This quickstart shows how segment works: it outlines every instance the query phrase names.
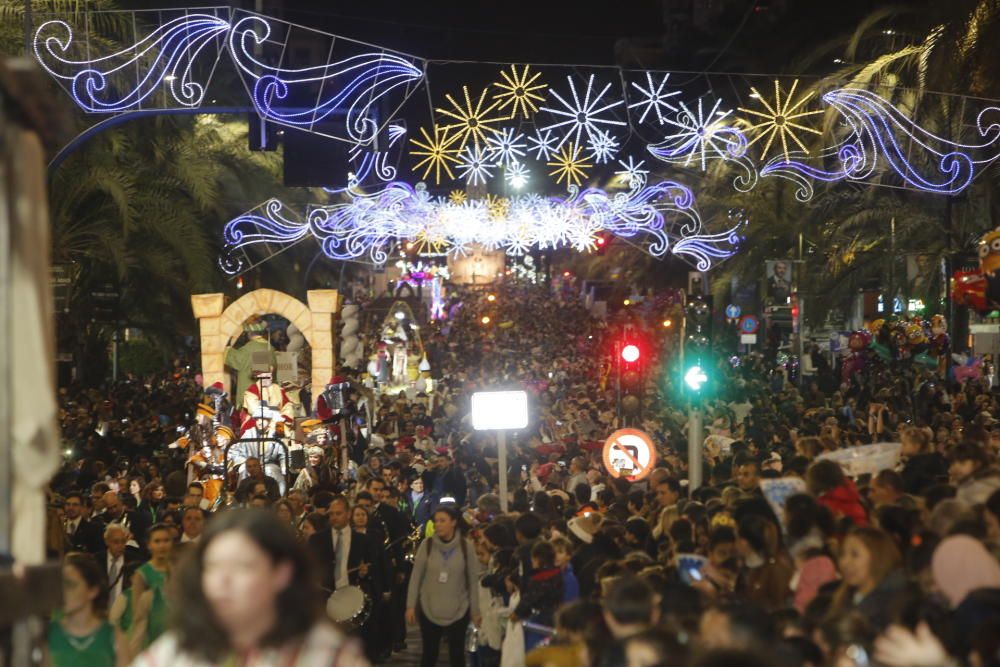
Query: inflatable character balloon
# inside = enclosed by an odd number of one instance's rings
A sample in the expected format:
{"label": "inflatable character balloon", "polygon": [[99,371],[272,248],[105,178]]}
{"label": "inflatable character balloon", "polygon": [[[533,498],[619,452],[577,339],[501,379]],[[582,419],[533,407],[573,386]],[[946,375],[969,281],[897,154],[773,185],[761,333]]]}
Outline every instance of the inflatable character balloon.
{"label": "inflatable character balloon", "polygon": [[848,342],[849,354],[845,359],[842,368],[842,382],[846,383],[851,381],[852,377],[863,372],[867,364],[867,356],[866,349],[871,341],[871,334],[867,331],[860,330],[852,333],[849,338]]}
{"label": "inflatable character balloon", "polygon": [[1000,228],[984,233],[978,243],[979,271],[956,271],[952,277],[952,297],[955,302],[968,307],[982,314],[1000,307]]}

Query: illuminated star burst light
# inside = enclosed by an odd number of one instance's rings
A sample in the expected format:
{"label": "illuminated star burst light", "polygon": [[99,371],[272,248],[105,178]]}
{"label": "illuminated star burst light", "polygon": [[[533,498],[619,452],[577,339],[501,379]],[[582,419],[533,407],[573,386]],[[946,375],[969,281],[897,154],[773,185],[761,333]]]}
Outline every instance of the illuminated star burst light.
{"label": "illuminated star burst light", "polygon": [[540,128],[544,130],[554,130],[562,128],[565,133],[556,148],[561,148],[569,141],[578,146],[581,145],[581,135],[585,133],[588,139],[592,140],[597,132],[603,128],[624,127],[627,123],[601,115],[625,104],[621,99],[605,103],[603,98],[611,87],[610,83],[604,85],[599,91],[595,93],[594,86],[595,75],[591,74],[588,78],[582,99],[578,93],[576,84],[572,76],[567,77],[570,89],[570,99],[566,99],[554,90],[549,92],[564,108],[540,107],[540,110],[564,119]]}
{"label": "illuminated star burst light", "polygon": [[571,143],[562,148],[553,161],[547,163],[547,166],[555,167],[548,175],[557,177],[555,183],[560,184],[565,180],[567,186],[573,185],[578,187],[587,175],[585,170],[593,166],[582,154],[582,148],[575,144]]}
{"label": "illuminated star burst light", "polygon": [[530,173],[526,166],[522,162],[514,161],[506,168],[504,174],[506,182],[512,187],[519,189],[527,183]]}
{"label": "illuminated star burst light", "polygon": [[433,129],[433,136],[429,135],[425,128],[419,128],[424,140],[422,141],[413,137],[410,142],[421,150],[411,150],[411,155],[424,158],[414,165],[414,171],[424,168],[423,179],[427,179],[429,175],[433,170],[435,183],[440,184],[442,170],[446,173],[449,179],[454,180],[454,175],[450,165],[461,165],[461,160],[457,157],[459,150],[451,146],[456,142],[458,135],[448,136],[446,131],[435,125]]}
{"label": "illuminated star burst light", "polygon": [[459,138],[459,149],[465,148],[470,139],[477,148],[486,144],[487,137],[498,131],[493,125],[509,119],[501,116],[489,116],[497,108],[497,102],[486,104],[487,90],[482,91],[477,101],[473,103],[467,86],[462,86],[464,107],[449,94],[445,96],[452,109],[437,108],[436,112],[455,121],[441,128],[446,132],[450,132],[454,130]]}
{"label": "illuminated star burst light", "polygon": [[557,137],[553,134],[551,130],[536,130],[535,134],[528,137],[528,142],[533,145],[528,151],[534,153],[535,158],[540,161],[545,161],[549,160],[556,150],[556,143]]}
{"label": "illuminated star burst light", "polygon": [[497,164],[507,166],[525,157],[527,145],[524,140],[524,134],[516,133],[513,128],[504,128],[487,139],[489,153]]}
{"label": "illuminated star burst light", "polygon": [[705,171],[707,159],[730,157],[733,152],[734,139],[741,136],[738,132],[722,123],[732,110],[720,111],[722,100],[717,100],[706,114],[703,101],[700,97],[695,110],[690,109],[684,102],[680,102],[680,112],[673,118],[666,118],[666,123],[678,129],[671,134],[667,134],[660,144],[650,146],[650,151],[662,159],[688,166],[696,157],[700,160],[701,169]]}
{"label": "illuminated star burst light", "polygon": [[628,105],[628,109],[641,108],[642,112],[639,119],[639,124],[644,123],[650,111],[654,111],[660,125],[666,122],[664,112],[676,112],[677,108],[670,103],[669,99],[680,94],[680,91],[663,92],[669,78],[669,74],[664,75],[658,85],[654,85],[653,78],[651,72],[645,72],[646,88],[632,81],[631,85],[643,98]]}
{"label": "illuminated star burst light", "polygon": [[461,177],[470,185],[482,185],[492,178],[492,169],[496,166],[492,163],[490,155],[484,147],[475,146],[470,144],[459,155],[460,162],[459,169]]}
{"label": "illuminated star burst light", "polygon": [[798,111],[814,95],[811,91],[795,101],[795,94],[799,81],[795,79],[787,95],[782,100],[782,90],[778,80],[774,80],[774,100],[771,104],[752,86],[752,98],[758,100],[767,113],[741,107],[739,111],[763,119],[750,126],[748,132],[757,134],[747,145],[752,145],[762,139],[766,139],[761,155],[766,157],[774,140],[778,138],[784,158],[787,162],[789,158],[788,140],[793,141],[803,153],[809,154],[808,150],[799,138],[797,131],[821,135],[820,131],[797,122],[801,119],[818,114],[823,114],[823,110]]}
{"label": "illuminated star burst light", "polygon": [[540,76],[540,72],[529,75],[530,65],[525,64],[520,74],[517,69],[517,65],[511,65],[510,73],[502,69],[500,75],[503,81],[492,84],[503,91],[494,95],[498,111],[504,111],[510,106],[510,119],[515,118],[520,112],[524,119],[528,119],[530,115],[538,111],[537,102],[544,102],[544,96],[539,93],[547,88],[546,84],[537,81]]}
{"label": "illuminated star burst light", "polygon": [[608,132],[598,131],[592,139],[588,141],[588,146],[590,150],[591,156],[597,164],[605,164],[618,152],[618,142]]}

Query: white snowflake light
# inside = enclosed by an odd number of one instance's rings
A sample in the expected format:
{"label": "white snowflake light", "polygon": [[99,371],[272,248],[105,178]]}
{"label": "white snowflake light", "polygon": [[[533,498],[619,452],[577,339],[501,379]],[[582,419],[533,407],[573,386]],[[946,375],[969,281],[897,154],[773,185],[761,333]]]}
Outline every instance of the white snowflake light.
{"label": "white snowflake light", "polygon": [[699,97],[696,114],[684,102],[680,102],[681,110],[674,119],[667,118],[666,123],[679,129],[671,135],[666,135],[664,143],[671,143],[678,146],[678,155],[687,154],[683,163],[686,167],[695,156],[699,156],[702,170],[706,169],[706,159],[713,157],[725,157],[725,152],[731,141],[730,136],[720,134],[726,127],[721,121],[730,114],[731,110],[719,111],[722,100],[716,100],[710,111],[704,113],[703,100]]}
{"label": "white snowflake light", "polygon": [[669,78],[669,74],[665,75],[658,85],[654,85],[651,72],[646,72],[647,87],[644,87],[633,81],[631,84],[634,89],[638,91],[642,98],[628,105],[628,109],[637,108],[642,108],[642,112],[638,123],[644,123],[650,111],[655,111],[659,124],[667,122],[663,112],[676,112],[677,108],[668,101],[671,97],[679,95],[680,91],[663,92]]}
{"label": "white snowflake light", "polygon": [[588,146],[592,157],[597,164],[603,164],[608,162],[617,152],[619,147],[618,141],[607,132],[603,131],[597,131],[590,141],[588,141]]}
{"label": "white snowflake light", "polygon": [[596,133],[601,130],[601,126],[626,126],[625,122],[599,115],[624,104],[621,100],[604,103],[604,97],[611,86],[609,82],[594,95],[594,77],[592,73],[588,79],[582,100],[578,92],[572,76],[567,77],[572,99],[567,100],[554,90],[550,90],[551,95],[562,105],[564,109],[556,109],[548,107],[540,107],[540,111],[544,111],[564,119],[540,128],[544,130],[555,130],[562,127],[565,132],[555,148],[561,148],[570,141],[577,146],[581,145],[581,134],[585,132],[588,139],[593,140]]}
{"label": "white snowflake light", "polygon": [[495,163],[506,167],[520,159],[525,157],[527,145],[524,140],[524,135],[516,132],[513,128],[504,128],[495,134],[487,138],[487,146],[490,156]]}
{"label": "white snowflake light", "polygon": [[514,160],[506,167],[505,174],[506,183],[518,190],[526,184],[529,176],[529,172],[526,166],[521,162]]}
{"label": "white snowflake light", "polygon": [[491,162],[490,155],[484,147],[468,144],[459,155],[460,163],[457,167],[461,177],[470,185],[476,185],[485,184],[487,180],[492,178],[492,170],[495,165]]}
{"label": "white snowflake light", "polygon": [[623,169],[615,172],[615,174],[623,177],[628,183],[630,187],[636,187],[645,182],[649,174],[649,170],[644,168],[645,161],[641,160],[636,163],[634,156],[628,156],[626,160],[619,160],[618,163]]}
{"label": "white snowflake light", "polygon": [[528,151],[535,153],[535,158],[540,161],[548,161],[555,152],[556,148],[555,144],[556,138],[550,130],[536,130],[535,135],[527,137],[529,143],[534,145]]}

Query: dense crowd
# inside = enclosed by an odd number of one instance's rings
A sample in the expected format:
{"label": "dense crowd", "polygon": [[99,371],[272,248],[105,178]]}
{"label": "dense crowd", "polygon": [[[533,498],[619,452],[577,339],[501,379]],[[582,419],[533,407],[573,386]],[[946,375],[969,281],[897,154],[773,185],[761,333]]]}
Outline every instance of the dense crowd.
{"label": "dense crowd", "polygon": [[[311,424],[301,464],[269,470],[263,456],[247,456],[221,496],[207,500],[205,479],[190,473],[191,424],[212,412],[190,374],[179,366],[167,379],[127,381],[103,392],[70,390],[61,397],[67,464],[53,481],[48,549],[65,560],[66,608],[51,621],[50,648],[55,665],[344,664],[387,662],[406,645],[407,625],[420,627],[423,665],[436,665],[443,641],[451,665],[747,666],[1000,665],[1000,471],[995,466],[1000,430],[997,399],[980,380],[956,384],[925,370],[898,383],[892,369],[856,374],[845,383],[817,350],[813,374],[794,384],[773,357],[719,358],[719,392],[706,402],[705,483],[691,490],[687,481],[687,415],[666,374],[649,372],[638,423],[657,442],[657,467],[634,484],[608,474],[601,456],[604,439],[620,425],[608,357],[624,323],[655,341],[657,328],[626,311],[606,321],[591,319],[569,290],[502,284],[456,292],[450,318],[422,328],[433,391],[386,392],[349,368],[336,383],[348,385],[342,416]],[[485,388],[523,388],[532,395],[532,424],[508,437],[508,489],[498,489],[497,438],[471,428],[468,396]],[[852,476],[826,454],[881,441],[901,443],[899,462],[875,473]],[[780,479],[792,491],[777,501],[763,489]],[[325,621],[328,612],[348,611],[337,626]],[[508,493],[509,512],[501,513],[500,493]]]}

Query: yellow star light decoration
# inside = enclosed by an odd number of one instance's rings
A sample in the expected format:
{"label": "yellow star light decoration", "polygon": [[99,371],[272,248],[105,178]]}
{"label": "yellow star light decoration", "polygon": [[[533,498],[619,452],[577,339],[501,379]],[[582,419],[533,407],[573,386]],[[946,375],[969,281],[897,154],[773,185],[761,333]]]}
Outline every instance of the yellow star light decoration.
{"label": "yellow star light decoration", "polygon": [[414,165],[414,171],[424,168],[423,179],[427,179],[429,174],[433,171],[435,175],[435,184],[440,184],[442,170],[446,173],[449,179],[454,180],[454,176],[449,163],[458,165],[460,161],[457,156],[459,149],[452,147],[459,135],[448,136],[447,130],[434,125],[432,137],[425,128],[420,128],[424,141],[412,137],[411,142],[421,150],[411,150],[411,155],[424,158]]}
{"label": "yellow star light decoration", "polygon": [[466,191],[460,190],[452,190],[449,195],[449,199],[450,203],[457,205],[461,205],[466,203],[468,199]]}
{"label": "yellow star light decoration", "polygon": [[446,240],[438,237],[427,230],[422,230],[416,236],[414,240],[414,246],[417,253],[420,254],[428,253],[435,254],[440,253],[447,249],[448,244]]}
{"label": "yellow star light decoration", "polygon": [[508,199],[503,197],[499,197],[494,195],[487,195],[486,201],[488,210],[492,218],[499,220],[505,219],[509,211],[510,203]]}
{"label": "yellow star light decoration", "polygon": [[486,99],[488,91],[484,89],[474,105],[467,86],[463,86],[464,107],[449,94],[445,94],[446,100],[451,104],[452,109],[435,108],[436,112],[457,122],[441,127],[446,132],[455,131],[459,141],[458,150],[464,149],[471,137],[476,148],[486,144],[486,133],[497,133],[497,128],[490,126],[510,119],[502,116],[492,117],[488,116],[496,108],[498,101],[487,104]]}
{"label": "yellow star light decoration", "polygon": [[557,177],[556,183],[560,185],[565,178],[567,187],[572,184],[579,186],[587,174],[584,170],[594,166],[586,161],[586,157],[581,156],[582,149],[570,141],[557,153],[553,162],[548,162],[547,166],[556,168],[548,174]]}
{"label": "yellow star light decoration", "polygon": [[748,128],[748,132],[755,132],[756,136],[749,142],[748,147],[766,136],[766,140],[762,153],[762,158],[766,156],[775,138],[779,139],[785,160],[789,160],[788,138],[792,140],[803,151],[808,154],[808,150],[799,138],[796,131],[808,132],[819,135],[820,131],[794,121],[802,118],[823,113],[823,110],[807,111],[798,111],[813,95],[811,91],[796,101],[795,93],[799,80],[795,79],[787,95],[782,100],[782,90],[778,80],[774,80],[774,101],[772,106],[755,88],[751,87],[752,97],[760,102],[767,113],[741,107],[739,111],[764,119]]}
{"label": "yellow star light decoration", "polygon": [[498,103],[498,111],[505,110],[509,105],[510,109],[510,119],[515,118],[519,112],[527,119],[539,110],[536,102],[544,102],[544,96],[534,91],[544,91],[548,85],[537,81],[541,74],[541,72],[529,73],[530,65],[525,64],[522,71],[518,72],[517,65],[511,65],[510,72],[501,69],[500,76],[505,81],[492,84],[504,92],[495,94],[494,98]]}

